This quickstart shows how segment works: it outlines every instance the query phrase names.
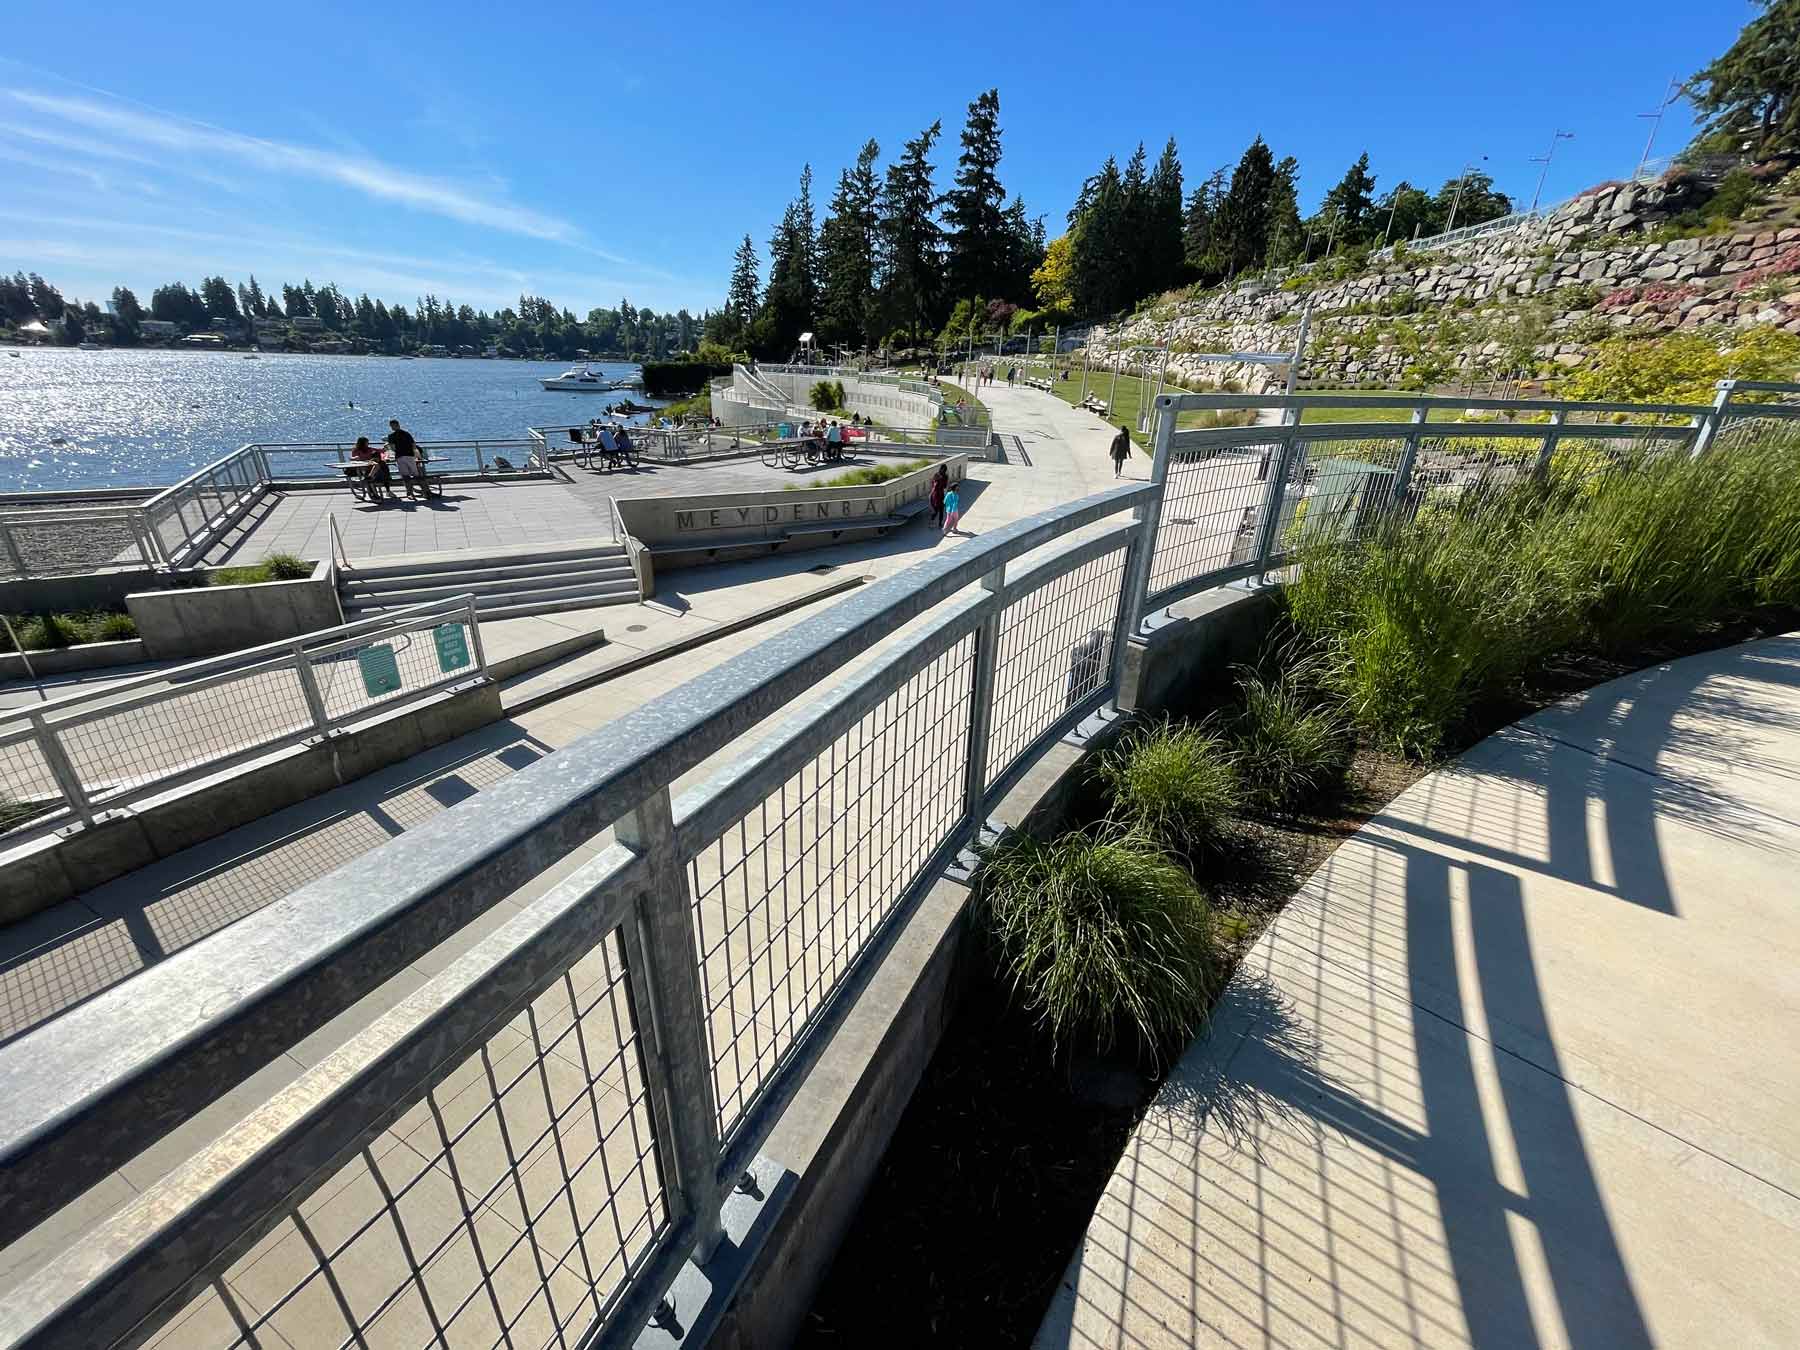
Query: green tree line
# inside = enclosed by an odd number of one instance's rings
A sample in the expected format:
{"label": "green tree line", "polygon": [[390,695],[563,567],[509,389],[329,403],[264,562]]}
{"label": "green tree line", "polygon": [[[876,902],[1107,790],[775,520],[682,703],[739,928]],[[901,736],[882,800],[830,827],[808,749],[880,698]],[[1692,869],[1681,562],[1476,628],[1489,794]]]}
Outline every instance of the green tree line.
{"label": "green tree line", "polygon": [[0,322],[18,329],[34,321],[43,322],[53,342],[71,345],[88,339],[126,347],[140,344],[144,318],[172,322],[181,333],[206,330],[218,322],[259,330],[283,332],[282,320],[317,319],[307,333],[291,329],[296,346],[320,339],[345,339],[364,349],[406,351],[429,345],[480,350],[492,344],[509,355],[537,354],[570,360],[580,351],[613,353],[643,359],[661,359],[693,350],[708,315],[694,316],[684,309],[665,315],[622,299],[617,308],[593,307],[584,318],[539,296],[521,295],[517,304],[491,313],[425,294],[410,308],[360,294],[353,298],[332,283],[316,286],[309,280],[265,289],[253,275],[235,286],[221,276],[204,277],[197,289],[177,280],[155,288],[146,307],[129,287],[114,287],[108,309],[68,298],[40,274],[22,272],[0,276]]}

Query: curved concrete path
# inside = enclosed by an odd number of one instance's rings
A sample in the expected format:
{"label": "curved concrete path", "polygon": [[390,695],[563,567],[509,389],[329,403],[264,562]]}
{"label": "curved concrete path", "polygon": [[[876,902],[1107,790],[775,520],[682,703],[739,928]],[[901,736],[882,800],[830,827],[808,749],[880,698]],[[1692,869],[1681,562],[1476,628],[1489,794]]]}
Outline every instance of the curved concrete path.
{"label": "curved concrete path", "polygon": [[1222,1003],[1212,1033],[1191,1046],[1133,1135],[1037,1339],[1037,1347],[1468,1345],[1504,1347],[1795,1346],[1800,1338],[1800,750],[1800,634],[1653,667],[1522,721],[1406,791],[1332,855],[1254,948]]}

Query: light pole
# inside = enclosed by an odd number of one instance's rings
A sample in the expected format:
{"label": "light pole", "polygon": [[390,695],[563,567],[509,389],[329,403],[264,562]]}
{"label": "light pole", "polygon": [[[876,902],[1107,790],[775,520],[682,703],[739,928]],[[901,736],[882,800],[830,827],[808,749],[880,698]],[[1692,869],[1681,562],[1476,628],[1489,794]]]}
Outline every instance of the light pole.
{"label": "light pole", "polygon": [[1527,215],[1534,215],[1540,199],[1542,190],[1557,142],[1563,139],[1574,139],[1574,133],[1560,130],[1554,130],[1552,143],[1545,155],[1540,157],[1531,157],[1533,162],[1540,162],[1544,166],[1540,174]]}
{"label": "light pole", "polygon": [[1654,112],[1637,114],[1641,118],[1651,120],[1651,127],[1643,153],[1633,175],[1634,182],[1642,173],[1659,130],[1664,111],[1679,97],[1681,90],[1680,81],[1672,76],[1665,98]]}
{"label": "light pole", "polygon": [[[1465,163],[1460,177],[1447,224],[1443,233],[1448,234],[1452,232],[1462,196],[1466,187],[1469,174],[1477,168],[1476,162]],[[1485,162],[1488,157],[1483,155],[1480,160]]]}

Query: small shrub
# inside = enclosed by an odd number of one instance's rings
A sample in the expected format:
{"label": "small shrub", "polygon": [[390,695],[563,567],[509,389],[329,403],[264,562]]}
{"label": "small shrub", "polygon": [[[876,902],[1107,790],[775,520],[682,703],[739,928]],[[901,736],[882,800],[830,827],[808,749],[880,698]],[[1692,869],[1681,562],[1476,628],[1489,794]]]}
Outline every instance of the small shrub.
{"label": "small shrub", "polygon": [[264,560],[264,565],[271,580],[298,580],[310,577],[313,570],[313,564],[290,554],[279,553],[271,555]]}
{"label": "small shrub", "polygon": [[1237,765],[1248,806],[1269,813],[1290,813],[1315,806],[1342,790],[1354,743],[1343,719],[1308,692],[1306,667],[1290,663],[1273,679],[1247,669],[1237,681],[1241,706],[1230,724]]}
{"label": "small shrub", "polygon": [[1115,1044],[1122,1029],[1133,1033],[1157,1059],[1177,1052],[1205,1021],[1220,978],[1211,908],[1191,877],[1140,834],[1104,831],[1068,834],[1047,844],[1019,835],[993,851],[985,860],[979,915],[1001,978],[1009,984],[1018,1003],[1045,1028],[1058,1054],[1083,1044],[1103,1053]]}
{"label": "small shrub", "polygon": [[1242,791],[1234,758],[1224,740],[1207,729],[1164,722],[1128,733],[1117,747],[1099,758],[1095,771],[1111,797],[1115,821],[1131,828],[1192,863],[1217,852],[1228,817],[1243,804]]}
{"label": "small shrub", "polygon": [[79,625],[68,616],[44,611],[37,618],[37,625],[42,647],[49,649],[61,649],[81,642],[84,636]]}
{"label": "small shrub", "polygon": [[98,617],[90,627],[91,640],[100,641],[128,640],[139,636],[134,621],[128,613],[108,613]]}

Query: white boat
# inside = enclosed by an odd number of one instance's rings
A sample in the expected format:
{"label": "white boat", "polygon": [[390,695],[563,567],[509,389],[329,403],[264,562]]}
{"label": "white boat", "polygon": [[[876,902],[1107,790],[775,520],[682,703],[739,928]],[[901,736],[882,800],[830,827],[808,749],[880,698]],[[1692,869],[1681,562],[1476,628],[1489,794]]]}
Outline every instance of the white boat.
{"label": "white boat", "polygon": [[90,341],[83,341],[77,344],[77,349],[83,351],[99,351],[103,350],[100,344]]}
{"label": "white boat", "polygon": [[572,368],[555,377],[540,377],[540,383],[544,389],[599,393],[616,391],[635,387],[633,382],[609,379],[595,373],[584,366]]}

